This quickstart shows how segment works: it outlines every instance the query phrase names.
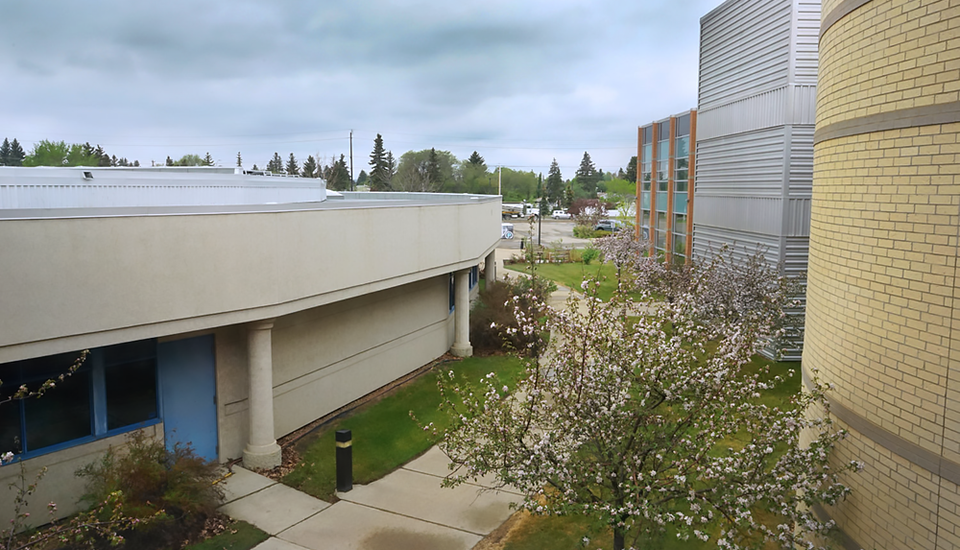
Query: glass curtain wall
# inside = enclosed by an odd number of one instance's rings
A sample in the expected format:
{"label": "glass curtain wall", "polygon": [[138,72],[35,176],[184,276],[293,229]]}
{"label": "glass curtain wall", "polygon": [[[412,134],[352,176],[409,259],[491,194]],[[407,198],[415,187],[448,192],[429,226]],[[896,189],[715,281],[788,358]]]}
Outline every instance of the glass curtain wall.
{"label": "glass curtain wall", "polygon": [[652,124],[641,129],[641,157],[640,161],[641,167],[641,236],[646,239],[650,239],[650,224],[652,181],[653,128]]}
{"label": "glass curtain wall", "polygon": [[673,262],[678,263],[684,263],[688,253],[686,249],[687,217],[687,210],[689,182],[690,130],[691,117],[689,113],[676,118],[676,128],[674,166],[674,195],[673,212],[674,216],[673,231]]}
{"label": "glass curtain wall", "polygon": [[657,211],[655,233],[655,247],[658,255],[666,254],[666,241],[668,200],[670,168],[670,120],[657,123],[657,147],[656,176],[657,180],[655,206]]}

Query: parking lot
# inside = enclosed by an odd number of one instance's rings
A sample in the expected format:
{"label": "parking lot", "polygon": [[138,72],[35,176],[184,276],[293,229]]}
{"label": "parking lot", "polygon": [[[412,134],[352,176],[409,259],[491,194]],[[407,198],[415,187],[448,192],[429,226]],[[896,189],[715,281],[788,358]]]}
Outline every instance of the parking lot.
{"label": "parking lot", "polygon": [[555,246],[559,243],[566,247],[574,248],[582,248],[589,244],[590,239],[581,239],[573,237],[574,222],[570,220],[554,220],[548,217],[539,222],[530,223],[525,219],[504,220],[504,223],[512,223],[514,227],[514,239],[501,239],[501,244],[499,248],[514,249],[521,249],[521,241],[530,242],[531,237],[535,243],[539,237],[543,246]]}

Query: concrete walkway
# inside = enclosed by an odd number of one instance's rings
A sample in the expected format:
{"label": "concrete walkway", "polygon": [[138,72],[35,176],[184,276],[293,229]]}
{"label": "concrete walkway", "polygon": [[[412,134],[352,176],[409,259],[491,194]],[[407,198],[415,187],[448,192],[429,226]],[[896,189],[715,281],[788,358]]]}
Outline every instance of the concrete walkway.
{"label": "concrete walkway", "polygon": [[355,485],[352,491],[338,494],[340,501],[332,505],[238,466],[233,467],[234,474],[223,481],[226,497],[220,510],[230,517],[248,522],[270,534],[271,538],[257,546],[254,550],[318,550],[322,549],[367,550],[469,550],[504,522],[513,513],[508,504],[521,501],[522,496],[514,492],[489,490],[491,479],[474,484],[464,484],[453,489],[440,487],[442,480],[448,473],[446,456],[435,446],[428,452],[381,479],[365,486]]}

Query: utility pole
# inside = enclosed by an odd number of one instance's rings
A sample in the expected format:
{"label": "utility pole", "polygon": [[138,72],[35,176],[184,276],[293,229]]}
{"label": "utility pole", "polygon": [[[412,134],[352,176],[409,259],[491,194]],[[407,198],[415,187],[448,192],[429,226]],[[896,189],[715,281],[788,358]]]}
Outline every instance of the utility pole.
{"label": "utility pole", "polygon": [[353,150],[352,143],[353,131],[351,128],[350,132],[349,141],[350,167],[350,171],[351,187],[350,185],[351,190],[355,190],[355,186],[353,162]]}
{"label": "utility pole", "polygon": [[502,166],[498,166],[498,195],[502,195]]}

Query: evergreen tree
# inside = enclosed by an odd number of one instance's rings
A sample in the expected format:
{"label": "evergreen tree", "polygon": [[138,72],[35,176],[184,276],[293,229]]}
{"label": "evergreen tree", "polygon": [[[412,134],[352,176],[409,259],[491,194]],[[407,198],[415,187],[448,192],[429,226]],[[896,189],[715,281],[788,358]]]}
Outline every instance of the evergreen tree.
{"label": "evergreen tree", "polygon": [[174,162],[170,156],[168,156],[166,157],[165,166],[173,166],[175,165]]}
{"label": "evergreen tree", "polygon": [[388,186],[392,186],[393,179],[396,175],[398,170],[398,166],[391,151],[387,151],[386,157],[386,161],[388,180]]}
{"label": "evergreen tree", "polygon": [[368,176],[366,172],[363,170],[361,170],[357,177],[356,183],[359,185],[365,184],[368,180]]}
{"label": "evergreen tree", "polygon": [[311,154],[303,164],[301,170],[301,176],[307,178],[315,178],[319,176],[317,163],[315,158]]}
{"label": "evergreen tree", "polygon": [[243,165],[242,160],[241,154],[239,151],[237,154],[237,162],[236,166],[242,168]]}
{"label": "evergreen tree", "polygon": [[442,181],[442,176],[440,170],[439,162],[435,148],[431,148],[427,161],[426,170],[426,174],[428,185],[432,187],[439,185]]}
{"label": "evergreen tree", "polygon": [[286,170],[287,174],[291,175],[295,175],[299,174],[299,166],[297,161],[293,153],[290,153],[286,166]]}
{"label": "evergreen tree", "polygon": [[202,164],[204,166],[213,166],[214,164],[214,160],[209,152],[208,151],[203,159]]}
{"label": "evergreen tree", "polygon": [[585,152],[579,168],[576,173],[576,178],[582,189],[586,192],[589,197],[596,197],[597,188],[597,184],[600,180],[602,176],[598,172],[587,152]]}
{"label": "evergreen tree", "polygon": [[140,167],[140,165],[139,160],[135,160],[133,163],[133,166],[136,167]]}
{"label": "evergreen tree", "polygon": [[348,167],[345,159],[345,155],[341,154],[339,160],[335,160],[331,165],[325,168],[325,178],[329,189],[340,191],[349,190],[350,186],[350,180]]}
{"label": "evergreen tree", "polygon": [[638,161],[637,156],[632,156],[628,163],[623,175],[622,178],[623,179],[636,185],[637,179],[637,163]]}
{"label": "evergreen tree", "polygon": [[10,166],[21,166],[26,156],[26,154],[16,138],[14,138],[10,144],[11,150],[8,160]]}
{"label": "evergreen tree", "polygon": [[98,166],[107,167],[111,166],[111,160],[109,155],[105,151],[102,146],[98,144],[94,150],[94,154],[98,160]]}
{"label": "evergreen tree", "polygon": [[549,169],[546,185],[546,192],[548,200],[554,204],[560,204],[563,199],[563,180],[559,166],[555,158],[554,158]]}
{"label": "evergreen tree", "polygon": [[11,165],[10,161],[12,149],[9,141],[6,137],[0,147],[0,166],[6,166]]}
{"label": "evergreen tree", "polygon": [[483,157],[479,155],[477,151],[474,151],[470,156],[467,161],[467,163],[475,167],[482,167],[485,172],[486,168],[485,162]]}
{"label": "evergreen tree", "polygon": [[275,173],[279,173],[283,171],[283,163],[282,159],[276,151],[272,158],[267,165],[267,171]]}
{"label": "evergreen tree", "polygon": [[371,190],[389,190],[390,184],[392,174],[390,168],[387,155],[383,146],[383,140],[381,134],[377,134],[374,143],[374,147],[370,157],[370,163],[371,171],[369,175]]}
{"label": "evergreen tree", "polygon": [[256,164],[254,164],[252,168],[252,170],[257,171],[259,170]]}
{"label": "evergreen tree", "polygon": [[119,161],[115,155],[110,156],[110,166],[115,167],[120,166]]}

